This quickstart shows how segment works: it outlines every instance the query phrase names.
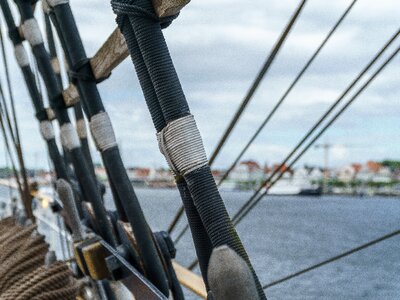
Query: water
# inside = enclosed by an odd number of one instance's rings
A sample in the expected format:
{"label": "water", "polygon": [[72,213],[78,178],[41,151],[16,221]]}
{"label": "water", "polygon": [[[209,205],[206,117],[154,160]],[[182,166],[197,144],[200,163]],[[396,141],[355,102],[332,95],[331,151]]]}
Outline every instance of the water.
{"label": "water", "polygon": [[[261,282],[267,283],[369,241],[400,228],[400,199],[383,197],[363,198],[330,196],[318,197],[295,197],[269,196],[262,201],[237,228]],[[400,235],[371,247],[341,260],[266,290],[268,299],[400,299],[400,284],[398,278],[400,271]],[[165,230],[180,205],[180,199],[177,190],[161,190],[137,189],[137,193],[149,222],[155,230]],[[187,266],[194,258],[193,245],[189,233],[177,246],[177,261]],[[251,194],[247,192],[223,192],[223,197],[230,213],[234,213]],[[181,222],[179,228],[185,224]]]}
{"label": "water", "polygon": [[[398,198],[377,197],[365,198],[326,196],[322,197],[277,197],[269,196],[263,200],[237,228],[261,282],[267,283],[369,241],[400,228],[400,202]],[[400,299],[400,284],[398,278],[400,271],[400,235],[338,261],[266,290],[268,299]],[[136,189],[139,198],[148,221],[154,230],[165,230],[181,203],[178,192],[173,190]],[[194,252],[189,233],[178,243],[177,261],[187,266],[194,258]],[[223,192],[223,197],[231,214],[251,195],[246,192]],[[198,299],[188,293],[187,299]],[[181,222],[178,228],[182,228],[185,224]]]}

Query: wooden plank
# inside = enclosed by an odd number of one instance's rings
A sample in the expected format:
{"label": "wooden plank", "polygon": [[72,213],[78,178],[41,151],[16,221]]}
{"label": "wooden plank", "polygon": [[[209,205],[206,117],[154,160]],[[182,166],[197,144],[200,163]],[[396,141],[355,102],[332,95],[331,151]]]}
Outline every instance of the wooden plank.
{"label": "wooden plank", "polygon": [[122,62],[129,55],[129,51],[125,41],[124,37],[118,28],[116,28],[100,49],[90,61],[92,67],[93,73],[97,79],[103,78],[109,76],[112,70]]}
{"label": "wooden plank", "polygon": [[[93,72],[96,79],[100,79],[109,76],[112,70],[118,66],[124,59],[128,57],[129,51],[125,41],[124,37],[117,27],[101,47],[90,61]],[[69,87],[62,92],[63,94],[64,101],[67,107],[71,107],[72,106],[79,101],[79,94],[76,88],[73,84],[70,84]]]}
{"label": "wooden plank", "polygon": [[180,283],[185,287],[197,295],[204,299],[208,298],[207,297],[207,293],[205,285],[203,279],[198,275],[187,269],[179,264],[175,261],[172,261],[173,266],[175,270],[177,277]]}
{"label": "wooden plank", "polygon": [[[94,76],[97,79],[108,77],[111,73],[113,69],[117,67],[123,60],[129,56],[129,51],[124,37],[118,28],[116,28],[90,61]],[[152,0],[156,12],[159,17],[165,17],[173,15],[177,13],[191,1],[189,0]],[[79,95],[76,87],[71,84],[67,89],[63,91],[63,95],[66,106],[70,107],[79,101]]]}
{"label": "wooden plank", "polygon": [[171,16],[176,14],[185,6],[191,1],[189,0],[152,0],[153,5],[156,12],[159,17],[164,17]]}

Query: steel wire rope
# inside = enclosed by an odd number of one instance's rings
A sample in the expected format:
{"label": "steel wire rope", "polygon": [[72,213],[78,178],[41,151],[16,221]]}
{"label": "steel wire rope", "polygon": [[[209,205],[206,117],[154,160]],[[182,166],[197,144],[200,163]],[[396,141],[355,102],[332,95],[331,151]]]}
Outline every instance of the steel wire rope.
{"label": "steel wire rope", "polygon": [[[23,186],[23,196],[24,203],[26,210],[27,216],[34,221],[34,218],[30,204],[31,199],[27,173],[25,165],[25,161],[21,143],[20,134],[18,124],[17,116],[15,106],[15,101],[12,89],[8,64],[8,60],[7,55],[5,49],[5,45],[3,35],[3,30],[0,25],[0,41],[2,56],[3,63],[7,86],[7,90],[11,107],[11,111],[12,119],[10,116],[8,109],[7,104],[3,90],[1,91],[2,95],[3,105],[3,112],[6,117],[7,122],[12,140],[17,152],[17,156],[19,163]],[[13,121],[11,124],[11,120]]]}
{"label": "steel wire rope", "polygon": [[[279,38],[273,47],[261,69],[257,75],[245,97],[242,101],[239,107],[223,135],[218,143],[209,160],[209,165],[211,166],[225,143],[230,134],[246,107],[253,97],[258,87],[266,74],[270,68],[288,36],[290,32],[297,20],[305,5],[308,0],[304,0],[300,2],[293,14],[290,18]],[[171,234],[174,230],[177,224],[182,216],[184,211],[184,207],[182,205],[178,210],[175,216],[172,221],[168,227],[168,232]]]}
{"label": "steel wire rope", "polygon": [[[358,76],[353,81],[343,93],[305,136],[285,159],[281,164],[260,186],[257,190],[236,213],[232,219],[235,226],[251,211],[268,192],[271,187],[296,163],[319,138],[354,101],[392,60],[397,55],[400,50],[399,46],[390,56],[370,77],[347,102],[314,137],[292,161],[287,167],[286,164],[289,160],[314,132],[319,126],[330,114],[333,110],[344,98],[348,93],[358,82],[363,76],[375,63],[392,43],[396,40],[400,33],[400,28],[376,55]],[[197,260],[194,260],[188,269],[193,269],[197,264]],[[279,175],[272,181],[271,181],[277,173]],[[259,196],[259,194],[264,188],[264,190]]]}
{"label": "steel wire rope", "polygon": [[1,108],[0,109],[0,125],[4,141],[5,149],[6,147],[6,153],[8,153],[8,157],[9,157],[12,169],[16,182],[18,190],[20,194],[21,199],[23,198],[23,194],[22,187],[20,180],[12,154],[12,151],[11,151],[5,126],[4,127],[3,114]]}
{"label": "steel wire rope", "polygon": [[329,258],[318,263],[310,266],[299,271],[293,273],[264,285],[263,286],[263,290],[271,287],[277,285],[304,274],[336,261],[353,254],[365,249],[371,246],[382,242],[386,240],[394,237],[400,234],[400,229],[385,235],[366,243],[359,246],[337,255]]}
{"label": "steel wire rope", "polygon": [[222,178],[219,180],[218,185],[219,186],[226,180],[231,172],[236,166],[239,161],[248,149],[272,118],[278,109],[288,96],[300,80],[311,65],[315,59],[333,35],[337,29],[354,6],[358,0],[353,0],[331,29],[322,42],[306,63],[298,74],[283,94],[279,100],[274,106],[267,116],[247,143],[242,149],[233,162],[224,174]]}
{"label": "steel wire rope", "polygon": [[[351,1],[351,3],[340,17],[319,46],[298,74],[282,96],[260,126],[252,137],[225,173],[218,183],[218,187],[225,180],[237,164],[240,159],[244,154],[256,138],[266,125],[283,102],[301,78],[318,55],[322,49],[351,10],[357,1],[358,0]],[[180,209],[177,214],[170,226],[170,230],[171,229],[176,226],[176,225],[179,220],[180,216],[184,211]],[[175,243],[179,242],[188,229],[187,224],[181,231],[175,239]]]}
{"label": "steel wire rope", "polygon": [[[238,224],[242,218],[243,211],[248,211],[250,207],[254,207],[253,201],[257,203],[260,200],[253,200],[258,193],[269,183],[271,184],[268,189],[280,179],[283,175],[312,145],[330,126],[371,82],[394,57],[398,52],[398,48],[390,57],[368,80],[358,91],[332,118],[295,158],[287,168],[285,165],[289,160],[317,129],[330,114],[334,109],[345,97],[356,84],[360,81],[363,76],[375,63],[384,52],[400,34],[400,29],[397,32],[359,75],[346,90],[309,131],[293,150],[285,159],[277,169],[262,183],[257,191],[235,215],[233,218],[233,223]],[[269,192],[266,190],[256,199],[260,199]],[[271,182],[272,178],[279,172],[281,172],[277,179]]]}

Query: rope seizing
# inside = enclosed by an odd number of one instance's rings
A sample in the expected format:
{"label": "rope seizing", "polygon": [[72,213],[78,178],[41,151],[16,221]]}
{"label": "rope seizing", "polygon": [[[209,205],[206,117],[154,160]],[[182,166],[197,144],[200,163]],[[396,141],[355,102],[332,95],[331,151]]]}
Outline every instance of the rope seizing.
{"label": "rope seizing", "polygon": [[22,176],[23,192],[22,197],[26,213],[28,218],[30,218],[34,223],[34,218],[31,207],[31,202],[30,191],[27,172],[25,166],[25,161],[22,148],[18,124],[14,98],[13,94],[8,65],[8,59],[5,50],[2,27],[0,30],[0,36],[1,48],[7,84],[8,93],[11,106],[11,111],[13,124],[11,124],[11,118],[7,107],[7,103],[2,90],[2,99],[3,107],[2,111],[6,118],[9,129],[9,132],[13,142],[16,152],[20,168],[21,178]]}

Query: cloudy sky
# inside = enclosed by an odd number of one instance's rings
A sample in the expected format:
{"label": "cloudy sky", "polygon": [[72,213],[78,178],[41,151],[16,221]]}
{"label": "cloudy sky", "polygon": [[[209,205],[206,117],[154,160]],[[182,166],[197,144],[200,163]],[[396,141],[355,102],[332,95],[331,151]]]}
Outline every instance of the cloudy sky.
{"label": "cloudy sky", "polygon": [[[204,140],[206,151],[210,154],[285,25],[300,1],[264,0],[243,1],[235,0],[192,0],[179,17],[165,32],[168,45],[192,112],[195,116]],[[354,8],[283,105],[245,156],[263,163],[277,162],[285,156],[319,117],[340,94],[368,61],[399,28],[400,2],[395,0],[358,0]],[[400,54],[320,140],[335,145],[331,150],[330,164],[338,166],[355,161],[378,160],[387,158],[400,159],[399,129],[400,97]],[[330,29],[352,0],[325,1],[309,0],[288,39],[216,162],[216,167],[224,167],[231,162],[321,42]],[[158,150],[154,129],[139,86],[131,61],[128,59],[115,70],[111,78],[99,85],[103,100],[113,122],[126,164],[132,166],[165,166],[164,160]],[[17,103],[18,117],[28,167],[47,166],[46,149],[39,135],[31,104],[11,50],[8,44],[13,86]],[[91,0],[82,1],[72,0],[71,3],[88,55],[93,55],[116,26],[109,1]],[[323,154],[321,149],[311,149],[300,163],[322,164]],[[4,149],[0,146],[0,165],[4,164]],[[400,44],[398,40],[389,50],[388,55]]]}

